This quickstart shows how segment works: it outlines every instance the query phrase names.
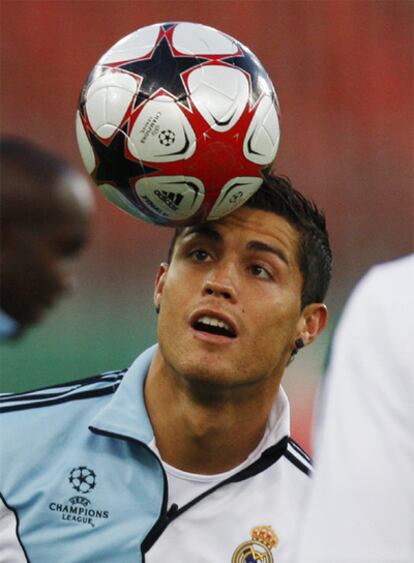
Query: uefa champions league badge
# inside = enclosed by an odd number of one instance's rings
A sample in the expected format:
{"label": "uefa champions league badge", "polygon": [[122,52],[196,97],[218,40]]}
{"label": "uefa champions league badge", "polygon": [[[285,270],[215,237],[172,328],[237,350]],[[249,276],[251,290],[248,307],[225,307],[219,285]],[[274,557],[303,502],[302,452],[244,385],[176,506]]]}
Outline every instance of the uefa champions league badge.
{"label": "uefa champions league badge", "polygon": [[93,528],[101,522],[110,518],[110,511],[101,507],[96,507],[93,499],[89,499],[86,495],[90,495],[95,490],[97,481],[97,476],[94,470],[84,466],[79,466],[72,469],[67,476],[67,483],[76,494],[67,499],[60,499],[49,503],[49,510],[65,522],[71,524],[75,523],[89,526]]}
{"label": "uefa champions league badge", "polygon": [[278,538],[271,526],[256,526],[251,532],[251,540],[245,542],[237,547],[232,557],[232,563],[273,563],[274,559],[271,551],[278,545]]}

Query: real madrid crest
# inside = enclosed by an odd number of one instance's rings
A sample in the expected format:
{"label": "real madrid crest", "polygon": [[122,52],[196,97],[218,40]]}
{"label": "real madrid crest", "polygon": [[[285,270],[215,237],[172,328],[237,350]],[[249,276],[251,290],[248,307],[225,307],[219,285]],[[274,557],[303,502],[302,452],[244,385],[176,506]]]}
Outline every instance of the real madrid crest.
{"label": "real madrid crest", "polygon": [[232,563],[256,563],[260,562],[267,563],[273,563],[274,561],[271,551],[278,545],[278,538],[271,526],[256,526],[251,532],[251,540],[243,543],[236,548],[232,558]]}

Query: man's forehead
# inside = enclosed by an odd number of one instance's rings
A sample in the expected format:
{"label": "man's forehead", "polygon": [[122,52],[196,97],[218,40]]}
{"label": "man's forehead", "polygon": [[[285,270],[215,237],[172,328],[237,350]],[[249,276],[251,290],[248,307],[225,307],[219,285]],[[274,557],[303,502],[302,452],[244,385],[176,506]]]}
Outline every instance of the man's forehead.
{"label": "man's forehead", "polygon": [[299,241],[299,234],[295,227],[290,224],[284,217],[273,212],[243,207],[220,219],[191,226],[184,228],[179,235],[180,239],[184,240],[198,236],[204,236],[212,240],[225,241],[227,237],[235,236],[247,246],[252,241],[262,241],[271,245],[283,246],[289,252],[297,253]]}
{"label": "man's forehead", "polygon": [[282,216],[273,212],[243,207],[217,220],[202,223],[183,228],[179,236],[183,237],[187,237],[194,234],[203,234],[220,237],[225,235],[226,231],[238,231],[238,234],[245,234],[248,236],[260,235],[268,237],[278,237],[283,233],[286,237],[296,241],[299,235],[298,231]]}

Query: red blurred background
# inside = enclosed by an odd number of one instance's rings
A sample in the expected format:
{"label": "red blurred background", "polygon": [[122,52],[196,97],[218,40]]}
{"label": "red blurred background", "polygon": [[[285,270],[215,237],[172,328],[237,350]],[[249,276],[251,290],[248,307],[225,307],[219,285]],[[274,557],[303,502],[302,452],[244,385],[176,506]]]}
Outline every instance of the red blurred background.
{"label": "red blurred background", "polygon": [[[295,186],[317,202],[326,212],[335,259],[334,275],[328,299],[332,329],[346,297],[355,282],[374,263],[405,254],[413,250],[414,201],[413,188],[413,57],[414,5],[413,1],[352,0],[310,1],[268,0],[129,1],[63,0],[47,1],[1,0],[1,132],[23,135],[58,151],[82,168],[74,134],[74,121],[79,91],[94,63],[116,40],[142,26],[165,21],[193,21],[211,25],[233,36],[252,49],[265,66],[276,87],[282,110],[282,138],[275,169],[291,178]],[[163,259],[171,231],[142,224],[109,205],[97,192],[97,208],[91,244],[77,265],[80,285],[76,294],[57,308],[44,324],[18,343],[2,347],[2,389],[12,391],[87,376],[99,371],[127,366],[142,347],[155,339],[155,321],[151,305],[153,276],[159,260]],[[308,447],[312,406],[322,371],[330,331],[316,344],[302,352],[288,372],[285,385],[292,400],[294,437]]]}

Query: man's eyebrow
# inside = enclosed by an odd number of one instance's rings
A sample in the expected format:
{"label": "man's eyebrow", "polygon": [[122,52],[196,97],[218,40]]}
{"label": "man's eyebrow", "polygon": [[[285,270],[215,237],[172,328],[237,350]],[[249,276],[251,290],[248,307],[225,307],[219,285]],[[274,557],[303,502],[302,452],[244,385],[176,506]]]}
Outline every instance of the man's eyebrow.
{"label": "man's eyebrow", "polygon": [[196,236],[204,236],[213,240],[217,241],[221,241],[222,237],[217,230],[208,225],[193,225],[195,226],[187,227],[182,234],[182,237],[185,238],[195,235]]}
{"label": "man's eyebrow", "polygon": [[272,253],[282,260],[287,265],[289,265],[289,261],[285,252],[281,249],[260,241],[253,240],[248,243],[246,247],[249,250],[259,251]]}
{"label": "man's eyebrow", "polygon": [[[182,235],[183,238],[194,236],[204,236],[214,241],[221,242],[222,238],[221,234],[215,229],[208,225],[194,225],[186,228]],[[286,254],[281,248],[256,240],[252,240],[246,245],[246,249],[255,251],[271,253],[275,255],[287,265],[291,264],[290,263]]]}

